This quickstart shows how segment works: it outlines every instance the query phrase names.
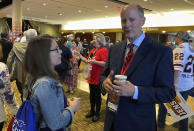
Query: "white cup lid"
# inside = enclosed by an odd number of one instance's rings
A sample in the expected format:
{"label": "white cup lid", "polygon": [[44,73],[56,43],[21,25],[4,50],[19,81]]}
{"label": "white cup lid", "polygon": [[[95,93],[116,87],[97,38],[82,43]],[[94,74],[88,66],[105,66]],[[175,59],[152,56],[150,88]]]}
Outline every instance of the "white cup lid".
{"label": "white cup lid", "polygon": [[125,75],[115,75],[115,79],[126,80],[127,78],[127,76]]}

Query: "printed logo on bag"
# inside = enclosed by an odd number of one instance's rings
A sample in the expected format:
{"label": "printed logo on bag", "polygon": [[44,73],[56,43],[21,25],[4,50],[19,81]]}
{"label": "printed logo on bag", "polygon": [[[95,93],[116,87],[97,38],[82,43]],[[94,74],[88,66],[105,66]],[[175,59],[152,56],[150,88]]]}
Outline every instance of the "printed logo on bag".
{"label": "printed logo on bag", "polygon": [[180,104],[181,102],[181,101],[178,97],[177,95],[172,102],[166,104],[166,106],[170,109],[172,109],[175,114],[181,116],[181,117],[187,115],[187,113]]}
{"label": "printed logo on bag", "polygon": [[25,125],[24,121],[15,119],[12,127],[12,131],[24,131],[26,127],[26,123]]}

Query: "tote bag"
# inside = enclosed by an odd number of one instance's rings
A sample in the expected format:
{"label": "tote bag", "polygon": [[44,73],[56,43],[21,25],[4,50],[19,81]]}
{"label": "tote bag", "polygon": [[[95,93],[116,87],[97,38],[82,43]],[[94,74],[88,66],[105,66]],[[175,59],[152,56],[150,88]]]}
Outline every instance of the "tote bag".
{"label": "tote bag", "polygon": [[36,127],[35,116],[31,102],[28,98],[24,103],[23,101],[23,103],[19,109],[15,117],[13,122],[12,129],[14,131],[36,131]]}

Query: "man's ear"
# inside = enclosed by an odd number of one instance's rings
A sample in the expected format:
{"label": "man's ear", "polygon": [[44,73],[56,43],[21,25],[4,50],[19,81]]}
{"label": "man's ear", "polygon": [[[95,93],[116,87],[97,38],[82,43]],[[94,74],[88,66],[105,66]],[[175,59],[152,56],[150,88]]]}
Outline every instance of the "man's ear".
{"label": "man's ear", "polygon": [[144,16],[142,19],[142,27],[145,23],[146,18]]}

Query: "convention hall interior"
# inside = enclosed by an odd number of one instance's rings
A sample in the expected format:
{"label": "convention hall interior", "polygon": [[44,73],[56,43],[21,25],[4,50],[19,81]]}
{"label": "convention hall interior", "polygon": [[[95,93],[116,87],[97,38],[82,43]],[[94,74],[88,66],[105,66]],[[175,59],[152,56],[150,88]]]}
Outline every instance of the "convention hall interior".
{"label": "convention hall interior", "polygon": [[[95,33],[100,33],[106,36],[110,39],[110,47],[126,39],[122,31],[120,15],[122,8],[129,4],[137,4],[142,6],[144,10],[146,20],[142,29],[150,38],[174,49],[175,48],[174,39],[175,36],[178,31],[184,31],[188,33],[193,37],[193,42],[191,39],[191,44],[194,48],[194,0],[0,0],[0,34],[7,34],[6,36],[7,40],[13,44],[20,35],[29,29],[35,29],[38,35],[48,34],[54,38],[58,43],[63,38],[70,39],[75,41],[78,36],[82,43],[87,43],[87,51],[82,54],[85,58],[91,50],[90,47]],[[69,98],[79,97],[81,100],[81,108],[75,113],[73,123],[70,130],[73,131],[103,131],[106,111],[106,105],[107,95],[101,95],[102,99],[100,114],[99,119],[95,123],[92,119],[84,117],[90,109],[90,90],[88,82],[88,64],[80,60],[78,69],[77,70],[77,78],[76,80],[77,84],[74,90],[69,90],[69,85],[63,83],[63,88],[66,96]],[[166,119],[166,126],[165,131],[179,131],[174,125],[175,121],[168,112]],[[2,131],[7,131],[9,123],[13,116],[13,115],[9,107],[5,103],[6,119]],[[21,95],[19,92],[15,81],[11,81],[11,87],[15,95],[16,100],[19,106],[22,104]],[[190,95],[186,102],[194,113],[194,98]],[[156,121],[157,119],[159,106],[156,103]],[[194,129],[189,127],[188,131],[193,131]],[[190,119],[189,120],[189,125],[193,124]]]}

